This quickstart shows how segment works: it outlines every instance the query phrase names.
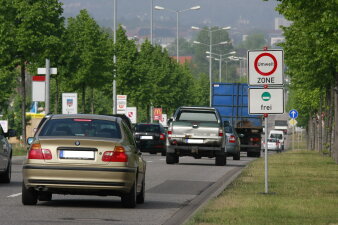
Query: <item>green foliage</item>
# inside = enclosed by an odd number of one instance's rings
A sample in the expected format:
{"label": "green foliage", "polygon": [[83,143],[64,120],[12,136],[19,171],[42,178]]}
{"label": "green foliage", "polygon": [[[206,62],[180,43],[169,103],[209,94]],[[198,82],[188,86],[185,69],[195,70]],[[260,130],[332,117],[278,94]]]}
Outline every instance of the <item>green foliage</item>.
{"label": "green foliage", "polygon": [[[171,115],[177,107],[184,105],[208,105],[209,89],[208,77],[203,73],[193,76],[188,65],[178,65],[160,45],[151,45],[148,40],[138,48],[133,40],[128,39],[125,31],[120,25],[116,33],[116,44],[113,43],[112,35],[110,29],[101,28],[86,10],[82,10],[75,18],[69,18],[66,26],[61,16],[62,12],[61,4],[55,0],[45,0],[29,1],[17,0],[13,1],[5,0],[0,7],[0,52],[5,56],[0,59],[0,87],[7,92],[0,97],[0,105],[10,122],[10,126],[18,130],[23,129],[23,122],[20,122],[23,113],[19,104],[26,104],[26,100],[16,95],[13,106],[8,108],[9,100],[18,74],[14,72],[17,65],[25,65],[33,74],[38,67],[44,66],[46,57],[51,58],[51,67],[58,67],[58,75],[51,75],[50,91],[51,102],[50,112],[61,113],[61,92],[78,92],[79,113],[85,113],[108,114],[112,113],[112,84],[115,78],[117,85],[117,94],[123,94],[128,95],[128,106],[136,106],[138,110],[138,121],[149,121],[149,107],[162,107],[164,112]],[[186,46],[187,52],[194,51],[188,42],[182,40],[181,45]],[[229,40],[227,33],[222,39]],[[114,66],[114,55],[116,55],[117,61]]]}
{"label": "green foliage", "polygon": [[89,104],[86,104],[86,92],[87,88],[98,88],[107,83],[112,82],[112,64],[109,59],[112,52],[108,40],[108,34],[103,31],[92,17],[88,13],[86,10],[81,10],[79,15],[75,18],[68,18],[68,25],[64,35],[64,49],[66,54],[63,55],[64,67],[62,70],[63,81],[66,82],[66,89],[71,90],[78,90],[80,93],[81,108],[82,113],[89,112]]}
{"label": "green foliage", "polygon": [[292,25],[283,29],[286,38],[286,42],[280,45],[284,48],[285,54],[285,62],[288,68],[287,73],[291,78],[293,93],[292,98],[298,98],[292,102],[291,107],[304,111],[304,115],[300,113],[300,120],[306,121],[310,114],[313,115],[318,111],[320,102],[319,93],[325,98],[325,90],[329,89],[334,85],[337,78],[338,69],[337,65],[338,55],[338,32],[337,28],[338,20],[338,5],[336,0],[320,0],[316,1],[298,0],[280,0],[280,3],[277,7],[278,12],[284,15],[286,19],[293,21]]}

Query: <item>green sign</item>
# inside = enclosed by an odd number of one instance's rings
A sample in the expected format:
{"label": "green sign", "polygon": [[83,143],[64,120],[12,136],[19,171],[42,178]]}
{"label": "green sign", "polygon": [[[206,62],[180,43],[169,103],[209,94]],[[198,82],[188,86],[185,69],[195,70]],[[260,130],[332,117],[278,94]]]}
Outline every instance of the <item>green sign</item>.
{"label": "green sign", "polygon": [[262,93],[261,98],[265,101],[269,101],[271,98],[271,94],[268,92],[263,92],[263,95]]}

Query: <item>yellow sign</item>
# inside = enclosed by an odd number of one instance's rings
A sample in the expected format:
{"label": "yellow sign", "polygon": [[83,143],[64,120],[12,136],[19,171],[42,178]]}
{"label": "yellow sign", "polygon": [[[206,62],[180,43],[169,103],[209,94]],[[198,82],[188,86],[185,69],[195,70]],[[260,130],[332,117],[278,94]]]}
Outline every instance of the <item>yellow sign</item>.
{"label": "yellow sign", "polygon": [[296,126],[297,122],[296,119],[290,119],[289,121],[289,125],[292,126]]}
{"label": "yellow sign", "polygon": [[41,113],[40,114],[28,112],[26,112],[26,116],[30,116],[32,118],[42,118],[46,115]]}

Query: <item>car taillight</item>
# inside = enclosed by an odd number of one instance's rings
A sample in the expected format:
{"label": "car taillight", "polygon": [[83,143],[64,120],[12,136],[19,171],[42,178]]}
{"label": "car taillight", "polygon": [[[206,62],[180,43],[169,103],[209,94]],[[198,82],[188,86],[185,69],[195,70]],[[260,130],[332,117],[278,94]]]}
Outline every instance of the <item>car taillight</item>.
{"label": "car taillight", "polygon": [[124,147],[120,146],[115,146],[114,151],[105,151],[102,157],[102,161],[107,162],[128,162],[128,156],[125,152],[125,151]]}
{"label": "car taillight", "polygon": [[165,140],[165,134],[160,134],[160,140]]}
{"label": "car taillight", "polygon": [[219,130],[219,135],[220,137],[223,136],[223,130]]}
{"label": "car taillight", "polygon": [[228,141],[229,139],[229,143],[235,143],[236,141],[236,139],[234,135],[230,135]]}
{"label": "car taillight", "polygon": [[52,155],[50,150],[48,149],[42,149],[40,144],[38,143],[34,144],[32,144],[29,151],[28,155],[28,159],[37,159],[50,160],[52,159]]}
{"label": "car taillight", "polygon": [[167,131],[168,137],[168,139],[171,139],[172,131],[170,130]]}

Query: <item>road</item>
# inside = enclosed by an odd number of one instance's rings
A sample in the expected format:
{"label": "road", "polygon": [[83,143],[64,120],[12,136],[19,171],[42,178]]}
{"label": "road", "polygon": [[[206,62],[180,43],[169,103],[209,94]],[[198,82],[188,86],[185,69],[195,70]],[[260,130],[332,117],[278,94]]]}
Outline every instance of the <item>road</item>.
{"label": "road", "polygon": [[214,159],[203,158],[197,160],[190,157],[186,157],[180,158],[180,164],[168,165],[165,162],[165,157],[158,155],[151,155],[144,153],[143,155],[147,162],[146,187],[146,199],[145,204],[139,205],[134,209],[126,209],[121,206],[120,198],[116,197],[111,197],[59,195],[53,195],[53,200],[50,202],[40,202],[35,206],[23,206],[21,203],[22,160],[16,157],[13,161],[12,176],[12,182],[9,184],[0,184],[0,225],[16,225],[79,224],[83,225],[88,224],[147,225],[157,225],[162,224],[169,225],[180,224],[188,218],[192,212],[207,200],[221,192],[227,184],[231,182],[249,162],[255,159],[242,156],[240,161],[234,161],[229,156],[227,166],[221,167],[214,165]]}

